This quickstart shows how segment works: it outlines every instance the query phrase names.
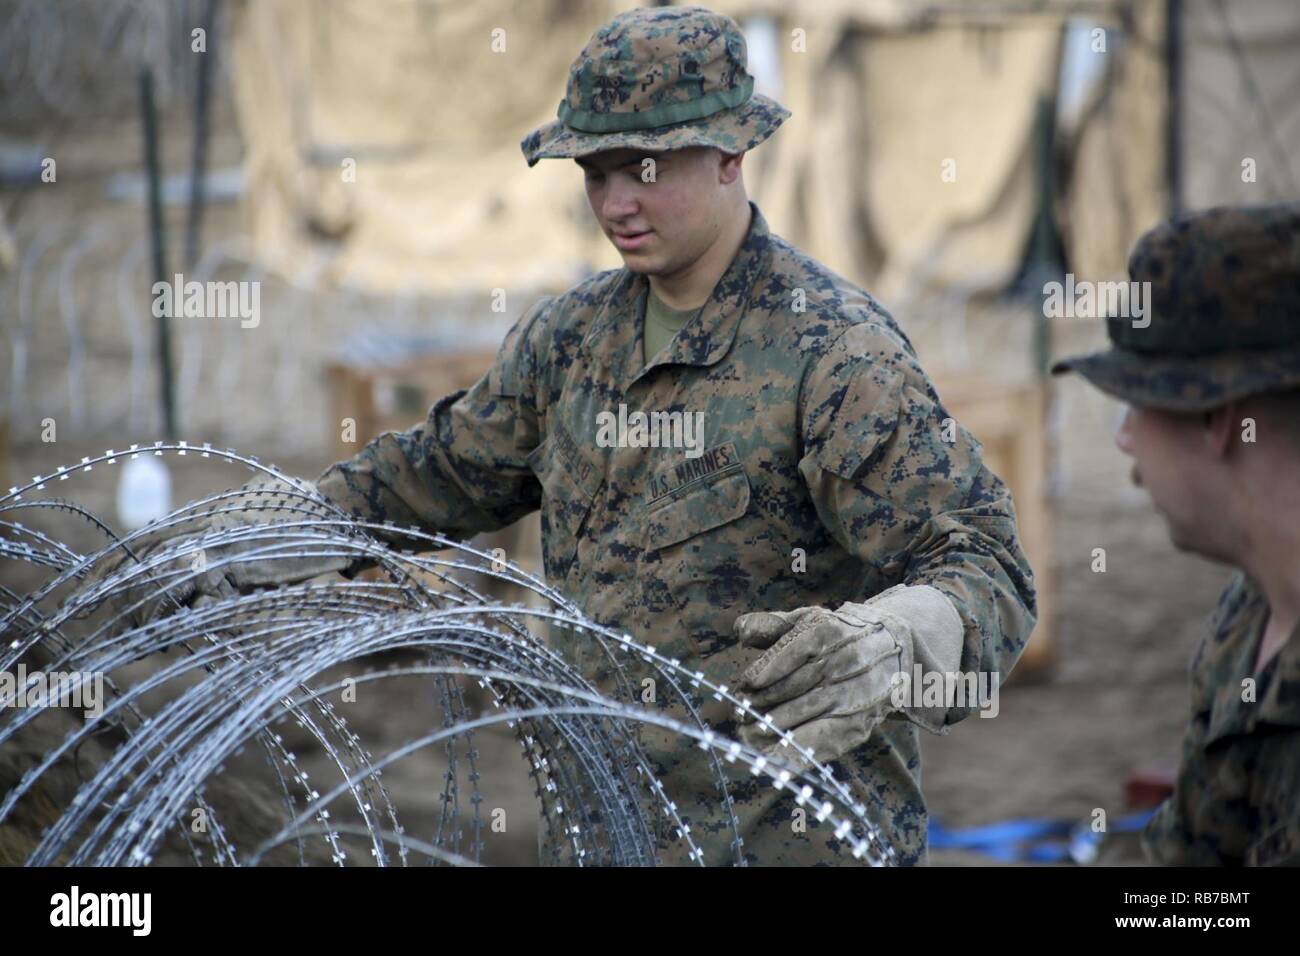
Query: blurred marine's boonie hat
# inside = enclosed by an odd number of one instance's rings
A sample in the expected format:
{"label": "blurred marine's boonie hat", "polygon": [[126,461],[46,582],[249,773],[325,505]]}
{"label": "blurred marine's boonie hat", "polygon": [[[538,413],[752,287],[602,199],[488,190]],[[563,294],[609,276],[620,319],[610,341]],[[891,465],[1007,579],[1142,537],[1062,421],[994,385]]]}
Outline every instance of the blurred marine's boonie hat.
{"label": "blurred marine's boonie hat", "polygon": [[706,145],[734,153],[747,151],[767,139],[790,114],[774,100],[753,92],[754,80],[747,71],[747,47],[741,30],[731,18],[697,7],[662,7],[632,10],[619,15],[596,31],[570,68],[565,98],[560,103],[556,119],[525,136],[520,145],[530,167],[543,158],[574,158],[605,150],[628,148],[658,151]]}
{"label": "blurred marine's boonie hat", "polygon": [[1300,388],[1300,201],[1261,206],[1218,207],[1173,219],[1149,231],[1137,243],[1128,261],[1131,280],[1150,283],[1150,296],[1142,323],[1114,316],[1107,319],[1111,350],[1058,361],[1051,372],[1077,371],[1103,391],[1135,406],[1190,412],[1205,411],[1252,394]]}

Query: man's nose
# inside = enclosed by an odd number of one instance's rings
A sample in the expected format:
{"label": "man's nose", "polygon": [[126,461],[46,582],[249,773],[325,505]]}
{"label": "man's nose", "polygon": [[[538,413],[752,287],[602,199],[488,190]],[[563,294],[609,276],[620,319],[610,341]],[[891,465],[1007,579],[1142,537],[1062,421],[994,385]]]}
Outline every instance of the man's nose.
{"label": "man's nose", "polygon": [[1131,425],[1133,412],[1131,407],[1126,407],[1123,413],[1115,435],[1115,443],[1122,452],[1130,456],[1134,455],[1134,447],[1132,429]]}
{"label": "man's nose", "polygon": [[602,212],[606,221],[615,221],[631,217],[639,211],[639,206],[634,185],[627,181],[627,177],[614,175],[607,179]]}

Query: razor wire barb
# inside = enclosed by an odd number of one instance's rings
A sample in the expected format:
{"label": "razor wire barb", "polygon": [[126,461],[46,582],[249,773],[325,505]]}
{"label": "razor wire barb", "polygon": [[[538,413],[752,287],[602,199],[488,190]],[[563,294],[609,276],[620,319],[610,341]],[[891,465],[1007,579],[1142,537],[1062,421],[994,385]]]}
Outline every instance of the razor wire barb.
{"label": "razor wire barb", "polygon": [[[779,734],[790,760],[772,759],[713,730],[700,716],[706,698],[772,725],[726,687],[624,634],[591,621],[569,600],[521,567],[437,533],[351,519],[299,481],[230,449],[159,442],[92,457],[16,486],[0,497],[0,561],[21,563],[37,583],[23,591],[0,586],[0,674],[35,669],[66,679],[65,692],[102,677],[105,690],[96,707],[76,716],[50,694],[32,706],[0,694],[0,760],[16,748],[27,757],[17,781],[0,800],[0,831],[22,817],[24,801],[64,793],[57,815],[31,841],[28,864],[149,865],[164,851],[201,865],[348,863],[350,851],[367,850],[374,865],[479,864],[485,855],[481,756],[475,734],[512,732],[528,765],[551,863],[637,865],[660,863],[665,842],[678,841],[686,859],[703,865],[706,855],[655,771],[640,732],[649,729],[700,749],[730,831],[729,863],[747,863],[731,796],[730,765],[783,792],[870,864],[891,864],[896,858],[871,809],[786,734]],[[212,494],[124,536],[77,502],[48,494],[48,487],[142,455],[187,457],[201,467],[235,464],[276,482],[273,507],[243,491]],[[336,701],[342,691],[399,679],[430,681],[428,731],[376,758]],[[375,570],[370,575],[318,577],[299,583],[182,603],[195,579],[248,561],[344,558]],[[414,755],[440,752],[446,767],[436,807],[418,835],[405,830],[383,771]],[[46,513],[81,524],[101,546],[85,553],[16,519]],[[665,689],[666,708],[641,706],[629,674],[633,666]],[[520,589],[527,602],[505,603],[478,589],[475,580]],[[243,776],[265,764],[260,780],[274,799],[250,800]],[[574,647],[601,661],[599,682],[575,664]],[[195,531],[212,515],[242,513],[247,521]],[[74,787],[49,785],[70,762],[77,769]],[[293,740],[304,741],[321,755],[311,772]],[[57,735],[32,736],[41,720],[54,719]],[[322,767],[336,779],[329,785],[311,780]],[[250,743],[260,752],[260,763],[243,756]]]}

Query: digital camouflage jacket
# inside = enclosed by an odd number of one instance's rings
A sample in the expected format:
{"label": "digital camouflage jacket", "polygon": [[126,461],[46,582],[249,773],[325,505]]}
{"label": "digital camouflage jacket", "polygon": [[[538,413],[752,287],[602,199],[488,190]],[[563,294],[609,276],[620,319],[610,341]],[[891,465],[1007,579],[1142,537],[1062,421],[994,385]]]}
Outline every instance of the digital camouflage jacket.
{"label": "digital camouflage jacket", "polygon": [[[641,352],[645,278],[622,268],[594,275],[563,294],[537,302],[509,332],[489,373],[470,389],[438,400],[423,423],[406,432],[381,434],[356,456],[325,471],[320,492],[357,516],[425,526],[455,537],[501,528],[540,507],[546,578],[596,621],[624,631],[730,687],[758,654],[732,639],[733,620],[744,612],[860,602],[897,583],[932,585],[950,596],[965,625],[962,670],[1008,673],[1029,636],[1037,612],[1032,573],[1018,540],[1012,501],[1004,484],[982,463],[979,444],[949,417],[908,341],[888,313],[864,292],[772,234],[754,206],[748,236],[703,309],[648,367]],[[903,863],[924,860],[927,828],[917,724],[892,717],[861,747],[832,767],[870,810]],[[793,798],[738,772],[729,792],[747,861],[760,864],[854,862],[829,825],[794,826]],[[735,860],[731,823],[701,750],[647,729],[642,741],[709,864]],[[621,403],[633,411],[703,413],[702,454],[670,447],[603,447],[597,440],[602,411],[617,414]],[[699,710],[717,732],[734,735],[733,713],[709,697]],[[662,834],[663,861],[684,860],[679,844]],[[595,672],[601,667],[578,647],[558,647]],[[968,716],[971,708],[951,708],[933,731]]]}
{"label": "digital camouflage jacket", "polygon": [[1295,633],[1258,676],[1253,669],[1269,614],[1269,605],[1258,587],[1243,574],[1234,579],[1220,599],[1209,633],[1197,652],[1192,668],[1192,716],[1186,733],[1175,792],[1148,825],[1143,842],[1152,862],[1174,865],[1300,865],[1300,632]]}

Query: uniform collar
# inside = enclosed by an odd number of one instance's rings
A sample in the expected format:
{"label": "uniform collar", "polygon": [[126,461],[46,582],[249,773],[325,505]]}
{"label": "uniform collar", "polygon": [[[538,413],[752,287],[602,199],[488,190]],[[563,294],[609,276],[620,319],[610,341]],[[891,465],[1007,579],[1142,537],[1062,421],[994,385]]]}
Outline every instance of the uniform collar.
{"label": "uniform collar", "polygon": [[1262,685],[1256,724],[1280,725],[1300,728],[1300,627],[1296,628],[1273,659],[1258,677]]}
{"label": "uniform collar", "polygon": [[[1300,628],[1294,633],[1260,674],[1254,672],[1255,660],[1269,612],[1267,601],[1261,589],[1245,574],[1241,574],[1223,595],[1207,651],[1198,665],[1199,676],[1207,682],[1212,705],[1206,739],[1207,743],[1233,735],[1253,733],[1263,726],[1300,727]],[[1245,678],[1255,679],[1255,702],[1242,701]]]}
{"label": "uniform collar", "polygon": [[643,375],[662,365],[675,364],[704,367],[716,364],[730,349],[758,278],[764,273],[770,260],[770,230],[759,209],[751,202],[751,223],[746,238],[700,312],[678,332],[665,352],[647,369],[642,351],[644,313],[642,300],[650,287],[647,278],[624,268],[584,341],[583,348],[592,358],[609,367],[620,388],[626,390]]}

